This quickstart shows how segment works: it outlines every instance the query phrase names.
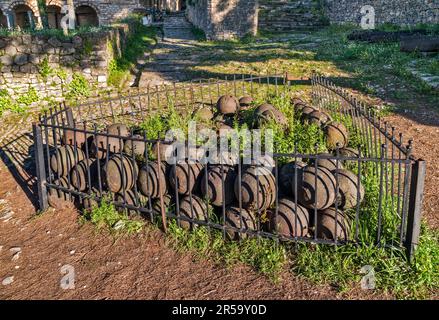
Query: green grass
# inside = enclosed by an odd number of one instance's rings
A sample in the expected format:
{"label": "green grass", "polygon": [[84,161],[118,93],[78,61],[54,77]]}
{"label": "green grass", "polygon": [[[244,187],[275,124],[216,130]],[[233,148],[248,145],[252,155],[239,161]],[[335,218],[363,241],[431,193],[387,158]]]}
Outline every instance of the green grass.
{"label": "green grass", "polygon": [[90,211],[86,211],[84,215],[84,219],[89,221],[95,225],[99,229],[104,229],[109,231],[113,233],[124,234],[133,234],[141,232],[143,228],[145,223],[139,220],[133,220],[129,218],[126,211],[122,212],[118,211],[112,203],[107,199],[103,199],[99,205],[93,207]]}
{"label": "green grass", "polygon": [[272,240],[252,238],[245,239],[240,242],[229,241],[224,239],[222,232],[218,230],[210,230],[206,227],[199,227],[190,232],[190,231],[180,228],[174,220],[169,223],[169,234],[172,246],[178,250],[184,252],[190,252],[200,259],[210,259],[216,262],[225,263],[229,268],[238,263],[242,263],[250,266],[275,281],[279,279],[280,272],[283,270],[287,262],[287,256],[285,247]]}
{"label": "green grass", "polygon": [[337,247],[332,247],[320,245],[310,245],[300,244],[293,260],[293,272],[319,284],[330,284],[342,292],[346,292],[354,288],[359,288],[362,277],[361,268],[368,265],[372,266],[375,272],[376,290],[391,294],[400,299],[418,299],[427,298],[436,292],[439,285],[439,234],[424,227],[421,237],[419,246],[412,264],[408,263],[403,250],[379,248],[372,244],[368,245],[349,245]]}
{"label": "green grass", "polygon": [[81,27],[73,30],[69,30],[68,35],[64,35],[63,30],[59,29],[31,29],[17,30],[19,29],[10,30],[6,28],[0,28],[0,37],[4,37],[25,35],[29,35],[49,37],[55,37],[61,40],[67,40],[72,38],[75,36],[86,36],[91,33],[96,33],[109,30],[112,28],[110,27],[96,27],[88,26],[86,27]]}
{"label": "green grass", "polygon": [[153,27],[147,27],[143,25],[137,20],[131,21],[133,30],[132,34],[128,37],[125,48],[120,57],[117,57],[110,62],[109,67],[108,84],[116,88],[121,89],[124,85],[129,75],[129,73],[136,63],[138,58],[143,56],[144,53],[152,50],[152,46],[156,43],[156,38],[157,30]]}
{"label": "green grass", "polygon": [[206,36],[205,32],[201,29],[194,26],[192,26],[191,31],[197,41],[204,41],[206,40]]}
{"label": "green grass", "polygon": [[72,75],[72,79],[70,83],[68,83],[67,87],[67,91],[65,95],[66,99],[67,100],[73,102],[77,100],[78,99],[85,99],[91,96],[92,92],[92,86],[89,82],[85,77],[85,76],[80,73],[75,73]]}
{"label": "green grass", "polygon": [[[400,52],[399,43],[386,43],[372,44],[348,41],[346,36],[358,27],[351,25],[331,25],[312,32],[292,32],[285,34],[261,31],[256,38],[250,37],[249,41],[244,40],[218,41],[207,41],[200,44],[197,52],[200,56],[200,64],[189,70],[204,77],[220,74],[250,74],[254,75],[288,71],[293,76],[310,76],[314,71],[337,78],[338,84],[349,86],[365,94],[375,96],[398,103],[401,108],[415,108],[421,101],[437,110],[439,103],[439,94],[417,76],[410,71],[410,65],[414,60],[418,66],[425,64],[425,71],[435,75],[437,57],[426,58],[416,53],[411,54]],[[437,29],[437,25],[427,25],[422,27],[433,32]],[[385,29],[391,29],[393,26],[381,26]],[[405,97],[402,93],[407,93]]]}
{"label": "green grass", "polygon": [[32,105],[40,100],[38,93],[32,86],[25,92],[20,94],[16,94],[12,95],[5,89],[0,89],[0,118],[5,111],[10,111],[16,113],[24,113]]}

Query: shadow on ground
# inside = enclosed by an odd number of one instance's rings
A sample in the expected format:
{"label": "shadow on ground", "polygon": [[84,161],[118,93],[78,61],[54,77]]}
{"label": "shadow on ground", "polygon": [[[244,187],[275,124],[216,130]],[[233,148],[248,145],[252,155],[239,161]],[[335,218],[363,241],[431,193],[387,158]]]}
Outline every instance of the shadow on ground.
{"label": "shadow on ground", "polygon": [[32,203],[37,210],[37,197],[35,172],[34,151],[34,145],[32,133],[25,133],[12,136],[1,143],[0,148],[0,157],[11,173],[18,184],[24,192],[27,197]]}

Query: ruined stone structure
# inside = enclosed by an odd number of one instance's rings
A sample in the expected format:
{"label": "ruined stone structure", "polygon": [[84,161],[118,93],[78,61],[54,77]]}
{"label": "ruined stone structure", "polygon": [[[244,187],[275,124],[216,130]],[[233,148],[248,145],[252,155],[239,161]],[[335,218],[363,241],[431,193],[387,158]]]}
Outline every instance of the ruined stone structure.
{"label": "ruined stone structure", "polygon": [[[406,25],[415,25],[421,23],[439,23],[439,0],[75,0],[77,26],[92,25],[107,25],[126,16],[131,12],[153,7],[169,11],[185,11],[190,22],[204,31],[209,38],[216,39],[223,39],[250,34],[255,34],[258,28],[274,31],[285,31],[296,28],[320,26],[329,23],[359,23],[361,19],[361,8],[366,5],[375,7],[376,23],[390,23]],[[0,27],[17,26],[23,28],[42,25],[38,5],[38,0],[0,0]],[[67,0],[46,0],[49,26],[53,28],[59,28],[61,17],[61,7]]]}
{"label": "ruined stone structure", "polygon": [[35,89],[40,97],[56,97],[61,98],[63,91],[75,75],[80,75],[98,88],[103,88],[107,86],[107,80],[110,61],[116,56],[119,56],[126,42],[126,35],[130,33],[130,26],[126,24],[121,24],[116,28],[82,35],[67,39],[60,39],[53,37],[26,34],[9,37],[0,37],[0,88],[5,89],[13,96],[27,91],[31,88]]}
{"label": "ruined stone structure", "polygon": [[388,23],[400,25],[413,25],[427,23],[432,24],[439,23],[439,0],[221,0],[191,0],[188,4],[187,15],[189,20],[198,27],[204,30],[208,37],[214,39],[221,39],[233,36],[241,36],[245,34],[254,34],[257,28],[272,31],[286,31],[306,27],[318,27],[322,25],[331,23],[336,24],[348,23],[359,24],[362,16],[361,8],[366,5],[372,5],[375,10],[375,19],[377,24]]}
{"label": "ruined stone structure", "polygon": [[241,37],[247,34],[256,34],[258,26],[258,2],[254,0],[192,0],[188,5],[186,12],[190,22],[204,31],[208,39],[228,39],[234,37]]}
{"label": "ruined stone structure", "polygon": [[326,24],[328,22],[325,18],[323,2],[314,0],[297,0],[293,1],[279,0],[259,0],[259,12],[258,16],[259,20],[259,28],[261,29],[273,31],[287,31],[293,29],[305,28],[319,26]]}
{"label": "ruined stone structure", "polygon": [[[138,9],[154,7],[170,11],[178,11],[185,8],[185,1],[181,0],[74,0],[76,18],[78,26],[93,25],[108,25],[119,19],[123,18]],[[38,7],[38,0],[0,0],[0,26],[2,27],[15,26],[23,28],[42,25],[40,11]],[[61,7],[66,4],[66,0],[46,0],[49,25],[54,28],[59,28],[61,16]]]}
{"label": "ruined stone structure", "polygon": [[428,24],[435,24],[439,23],[439,0],[325,0],[325,13],[331,23],[353,23],[358,24],[361,20],[361,8],[366,5],[370,5],[374,7],[375,11],[375,19],[377,24],[390,23],[398,25],[413,25],[425,23]]}

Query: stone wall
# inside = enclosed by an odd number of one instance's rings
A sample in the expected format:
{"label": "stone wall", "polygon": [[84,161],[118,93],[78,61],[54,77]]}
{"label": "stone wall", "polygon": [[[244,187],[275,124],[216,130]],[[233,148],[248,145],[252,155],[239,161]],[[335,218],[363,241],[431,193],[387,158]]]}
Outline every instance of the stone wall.
{"label": "stone wall", "polygon": [[400,25],[415,25],[419,23],[439,23],[439,0],[325,0],[326,15],[329,19],[331,23],[352,23],[359,24],[361,20],[361,15],[360,11],[363,5],[370,5],[375,8],[376,24],[389,23]]}
{"label": "stone wall", "polygon": [[[126,36],[129,31],[129,26],[123,25],[109,30],[91,34],[86,34],[68,39],[61,39],[38,35],[25,35],[10,37],[0,37],[0,87],[8,90],[11,95],[27,92],[31,86],[36,89],[40,97],[61,97],[68,84],[72,79],[74,74],[79,74],[85,77],[91,84],[98,88],[103,88],[107,86],[107,79],[108,65],[115,55],[120,54],[125,42]],[[51,71],[47,75],[47,70]]]}
{"label": "stone wall", "polygon": [[[100,25],[111,25],[115,20],[126,17],[128,15],[135,9],[140,7],[139,0],[75,0],[74,3],[75,7],[83,6],[84,5],[92,7],[96,11]],[[35,18],[35,21],[37,25],[41,26],[41,20],[38,8],[37,0],[0,0],[0,10],[4,13],[13,11],[14,7],[20,4],[27,4],[31,9]],[[66,3],[66,0],[46,0],[47,5],[54,5],[60,7]]]}
{"label": "stone wall", "polygon": [[188,3],[187,14],[188,19],[191,23],[200,28],[205,32],[208,39],[223,40],[237,37],[241,37],[247,34],[251,34],[255,35],[257,31],[258,21],[258,5],[256,0],[193,0]]}
{"label": "stone wall", "polygon": [[262,29],[272,31],[287,31],[293,29],[306,28],[320,26],[326,24],[322,2],[318,0],[259,0],[259,28]]}
{"label": "stone wall", "polygon": [[196,27],[202,30],[207,34],[211,35],[210,22],[211,22],[210,5],[211,0],[193,0],[188,6],[186,10],[186,15],[188,20]]}

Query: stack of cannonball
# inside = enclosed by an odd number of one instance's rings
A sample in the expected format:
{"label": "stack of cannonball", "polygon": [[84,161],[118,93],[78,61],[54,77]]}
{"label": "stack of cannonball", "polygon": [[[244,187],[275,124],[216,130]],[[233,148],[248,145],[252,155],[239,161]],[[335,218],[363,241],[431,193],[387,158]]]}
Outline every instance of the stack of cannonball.
{"label": "stack of cannonball", "polygon": [[294,161],[281,166],[279,173],[279,182],[282,189],[278,207],[271,211],[271,227],[282,235],[290,237],[306,237],[310,231],[311,234],[317,233],[317,238],[322,239],[347,241],[351,230],[352,218],[349,213],[363,201],[365,191],[359,176],[344,168],[344,164],[331,154],[319,154],[307,164],[301,161]]}
{"label": "stack of cannonball", "polygon": [[[50,158],[50,166],[58,185],[87,194],[105,192],[110,194],[113,200],[134,215],[137,208],[144,208],[156,215],[164,211],[178,212],[180,226],[186,229],[196,228],[200,222],[219,221],[225,226],[226,233],[230,239],[234,240],[250,236],[259,231],[268,231],[288,238],[315,236],[322,239],[348,240],[352,222],[351,211],[364,199],[364,189],[357,175],[345,168],[345,164],[331,154],[319,154],[311,159],[298,159],[281,165],[275,170],[274,166],[263,166],[254,158],[252,164],[238,166],[230,163],[220,163],[204,164],[197,160],[184,159],[171,166],[166,161],[175,151],[173,145],[162,142],[148,146],[141,135],[136,134],[125,125],[118,123],[107,126],[104,132],[108,135],[99,134],[95,137],[67,129],[62,138],[63,143]],[[293,99],[294,108],[304,122],[322,127],[325,132],[329,151],[337,148],[339,153],[350,157],[359,153],[348,147],[348,132],[342,124],[333,121],[330,115],[311,106],[299,99]],[[198,119],[209,121],[216,119],[231,128],[227,123],[239,116],[240,110],[247,110],[254,104],[254,100],[248,96],[238,99],[228,94],[219,98],[216,105],[216,111],[205,107],[196,110],[195,114]],[[261,126],[265,121],[273,120],[281,125],[287,125],[287,119],[283,113],[270,104],[265,103],[256,107],[253,114],[256,125]],[[51,190],[50,200],[70,200],[65,192]],[[96,204],[92,197],[80,202],[85,209]],[[199,149],[195,148],[190,153],[198,154]],[[153,160],[147,156],[152,152]]]}
{"label": "stack of cannonball", "polygon": [[299,113],[302,121],[307,123],[316,125],[322,128],[324,131],[327,143],[328,150],[334,150],[338,148],[342,148],[347,147],[349,140],[349,132],[345,126],[341,123],[333,120],[330,114],[322,110],[317,109],[305,102],[299,98],[293,98],[292,101],[294,108],[295,112]]}

